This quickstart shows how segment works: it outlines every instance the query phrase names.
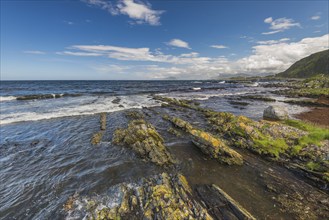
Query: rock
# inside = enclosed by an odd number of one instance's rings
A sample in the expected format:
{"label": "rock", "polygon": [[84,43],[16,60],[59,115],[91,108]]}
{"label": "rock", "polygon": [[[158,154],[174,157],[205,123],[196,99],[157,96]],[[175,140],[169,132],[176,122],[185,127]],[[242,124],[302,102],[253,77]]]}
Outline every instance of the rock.
{"label": "rock", "polygon": [[191,188],[183,175],[179,174],[171,174],[164,173],[148,178],[143,178],[137,182],[129,183],[123,183],[110,187],[108,195],[78,198],[74,201],[69,203],[73,205],[68,212],[66,209],[67,219],[158,219],[162,220],[167,219],[192,219],[209,220],[213,219],[209,214],[207,210],[202,204],[193,197]]}
{"label": "rock", "polygon": [[269,106],[264,110],[263,117],[264,119],[273,120],[285,120],[289,118],[287,110],[285,108],[276,106]]}
{"label": "rock", "polygon": [[92,138],[91,141],[92,144],[95,145],[99,144],[101,142],[103,135],[104,132],[102,131],[98,131],[100,132],[95,133]]}
{"label": "rock", "polygon": [[151,124],[142,119],[134,120],[129,123],[128,128],[124,129],[117,129],[114,134],[112,142],[115,144],[122,144],[127,146],[131,148],[143,158],[150,160],[158,165],[168,165],[173,163],[173,160],[170,154],[166,148],[163,144],[164,140],[161,136]]}
{"label": "rock", "polygon": [[127,111],[125,114],[126,117],[133,119],[143,119],[144,117],[143,113],[138,111]]}
{"label": "rock", "polygon": [[116,97],[113,101],[112,99],[112,103],[115,104],[119,104],[121,100],[119,97]]}
{"label": "rock", "polygon": [[105,130],[106,128],[106,113],[104,112],[100,114],[100,128],[101,130]]}
{"label": "rock", "polygon": [[190,134],[193,142],[204,154],[208,155],[212,158],[214,158],[221,162],[231,165],[233,164],[242,165],[243,163],[243,157],[238,153],[232,149],[227,146],[220,138],[216,137],[209,133],[201,130],[194,127],[189,123],[179,118],[175,117],[164,116],[164,118],[170,121],[177,127],[182,129]]}
{"label": "rock", "polygon": [[196,190],[197,194],[206,205],[208,207],[213,207],[210,209],[208,209],[210,215],[218,217],[216,219],[238,219],[253,220],[257,219],[253,216],[237,202],[224,191],[215,184],[212,185],[201,185],[197,186]]}

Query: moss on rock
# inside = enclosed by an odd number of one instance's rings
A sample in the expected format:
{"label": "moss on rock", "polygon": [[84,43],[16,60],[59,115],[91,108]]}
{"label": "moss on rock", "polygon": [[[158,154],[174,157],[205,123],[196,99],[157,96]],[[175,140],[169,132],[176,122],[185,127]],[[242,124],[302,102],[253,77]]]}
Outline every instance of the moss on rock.
{"label": "moss on rock", "polygon": [[177,117],[172,117],[167,116],[163,117],[166,118],[170,121],[177,127],[182,129],[191,135],[193,143],[205,154],[209,156],[218,160],[219,161],[230,165],[235,164],[239,165],[243,164],[243,159],[241,155],[227,146],[223,141],[209,133],[194,127],[189,123]]}
{"label": "moss on rock", "polygon": [[114,134],[112,141],[115,144],[121,144],[126,145],[131,148],[142,157],[150,160],[158,165],[168,165],[173,163],[173,160],[170,154],[167,150],[163,144],[164,140],[161,136],[151,124],[142,119],[134,120],[129,123],[127,129],[117,129]]}
{"label": "moss on rock", "polygon": [[[113,187],[109,190],[112,194],[102,197],[100,196],[80,198],[75,201],[73,207],[67,214],[68,218],[72,216],[88,219],[150,219],[193,219],[210,220],[212,218],[202,204],[193,198],[191,188],[183,175],[179,174],[171,174],[163,173],[146,179],[142,179],[136,183],[123,183]],[[91,202],[95,204],[92,208],[87,209],[86,205]]]}
{"label": "moss on rock", "polygon": [[99,131],[93,135],[91,141],[92,144],[95,145],[99,144],[101,141],[104,133],[103,131]]}

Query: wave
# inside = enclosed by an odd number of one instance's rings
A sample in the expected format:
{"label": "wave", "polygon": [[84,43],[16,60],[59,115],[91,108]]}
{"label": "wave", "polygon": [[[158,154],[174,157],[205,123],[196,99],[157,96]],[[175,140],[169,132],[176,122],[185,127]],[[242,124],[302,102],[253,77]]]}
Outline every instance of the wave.
{"label": "wave", "polygon": [[[127,109],[149,107],[158,106],[161,104],[155,101],[152,97],[145,95],[133,95],[131,96],[105,97],[83,96],[79,98],[75,99],[68,99],[64,101],[60,100],[55,101],[50,104],[42,101],[38,102],[33,102],[28,105],[33,107],[28,110],[26,110],[15,112],[15,108],[6,112],[2,112],[0,115],[0,123],[1,125],[14,123],[18,122],[29,121],[36,121],[40,120],[58,118],[72,116],[90,115],[97,114],[103,112],[112,112],[121,111]],[[22,101],[22,104],[18,103],[16,107],[19,109],[20,105],[25,105]],[[119,99],[120,99],[120,102],[114,101]]]}
{"label": "wave", "polygon": [[0,102],[9,101],[16,100],[16,97],[14,96],[0,96]]}
{"label": "wave", "polygon": [[201,88],[199,87],[195,87],[197,88],[191,88],[196,91],[198,90],[201,90]]}

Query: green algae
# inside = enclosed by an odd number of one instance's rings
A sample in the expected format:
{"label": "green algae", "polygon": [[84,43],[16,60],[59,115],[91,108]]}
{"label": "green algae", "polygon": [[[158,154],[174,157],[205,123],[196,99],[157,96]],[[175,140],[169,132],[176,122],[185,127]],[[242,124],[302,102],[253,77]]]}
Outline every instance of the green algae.
{"label": "green algae", "polygon": [[144,117],[143,113],[142,113],[138,111],[128,111],[125,113],[126,117],[133,119],[143,119]]}
{"label": "green algae", "polygon": [[102,139],[104,133],[103,131],[99,131],[93,135],[91,140],[91,144],[96,145],[100,143]]}
{"label": "green algae", "polygon": [[[90,198],[86,197],[81,199],[73,205],[73,209],[66,211],[69,215],[75,216],[73,212],[79,212],[81,208],[85,209],[86,204],[91,202],[95,204],[91,209],[88,209],[84,219],[95,219],[99,220],[112,219],[182,219],[192,219],[209,220],[213,219],[208,212],[199,201],[198,202],[192,194],[191,187],[184,176],[180,174],[173,174],[164,173],[145,179],[144,177],[140,182],[128,184],[124,183],[120,184],[117,188],[119,191],[108,196],[108,199],[103,197]],[[117,201],[114,204],[108,201],[113,201],[113,200]]]}
{"label": "green algae", "polygon": [[138,119],[130,121],[126,129],[117,129],[114,133],[112,143],[120,145],[125,145],[131,148],[142,157],[150,160],[158,165],[168,165],[173,163],[173,160],[170,154],[167,150],[165,146],[163,145],[164,141],[160,134],[156,130],[151,124],[142,119]]}
{"label": "green algae", "polygon": [[238,153],[232,149],[227,146],[225,142],[223,142],[220,138],[216,137],[211,134],[200,129],[194,127],[189,123],[179,118],[175,117],[171,117],[166,115],[166,116],[162,117],[170,121],[177,127],[183,130],[191,135],[193,143],[205,154],[211,157],[216,159],[220,162],[230,165],[234,164],[241,165],[243,164],[243,157]]}

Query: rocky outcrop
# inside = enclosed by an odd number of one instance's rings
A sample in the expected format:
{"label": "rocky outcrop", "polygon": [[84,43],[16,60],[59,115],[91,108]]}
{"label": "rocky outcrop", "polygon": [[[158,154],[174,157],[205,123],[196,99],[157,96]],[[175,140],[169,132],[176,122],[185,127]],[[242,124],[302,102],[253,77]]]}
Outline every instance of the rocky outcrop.
{"label": "rocky outcrop", "polygon": [[196,188],[197,194],[206,206],[209,212],[212,216],[216,216],[217,219],[238,219],[253,220],[257,219],[253,216],[237,202],[224,191],[216,185],[214,184],[212,185],[201,185]]}
{"label": "rocky outcrop", "polygon": [[287,110],[282,107],[274,106],[270,106],[265,109],[263,114],[263,118],[267,120],[285,120],[289,118]]}
{"label": "rocky outcrop", "polygon": [[164,118],[170,121],[177,127],[182,129],[191,135],[192,140],[195,145],[205,154],[213,158],[214,158],[223,163],[231,165],[233,164],[242,165],[243,163],[243,159],[241,155],[232,149],[227,146],[223,141],[209,133],[201,130],[194,127],[189,123],[181,119],[174,117],[164,116]]}
{"label": "rocky outcrop", "polygon": [[158,165],[168,165],[173,163],[173,160],[170,154],[166,148],[163,144],[164,140],[161,136],[151,124],[142,119],[138,119],[140,120],[135,120],[131,121],[126,129],[117,129],[114,134],[112,142],[115,144],[125,145],[131,148],[138,154],[143,158],[149,160]]}
{"label": "rocky outcrop", "polygon": [[136,183],[123,183],[112,187],[108,190],[111,194],[104,196],[85,197],[74,199],[70,198],[68,201],[69,205],[64,205],[68,219],[158,219],[162,220],[169,219],[201,219],[207,220],[213,219],[202,205],[202,204],[193,198],[191,189],[184,176],[179,174],[173,175],[163,173],[146,179],[142,179]]}
{"label": "rocky outcrop", "polygon": [[200,220],[223,219],[243,219],[254,220],[255,218],[232,198],[216,185],[202,185],[198,186],[196,192],[193,192],[186,179],[182,174],[173,174],[163,173],[152,177],[144,178],[134,183],[123,183],[110,187],[108,191],[110,195],[102,195],[90,197],[80,197],[77,195],[70,197],[64,207],[67,219],[95,219],[99,220],[108,219],[143,219],[147,220],[156,219],[162,220],[173,219],[196,219]]}

